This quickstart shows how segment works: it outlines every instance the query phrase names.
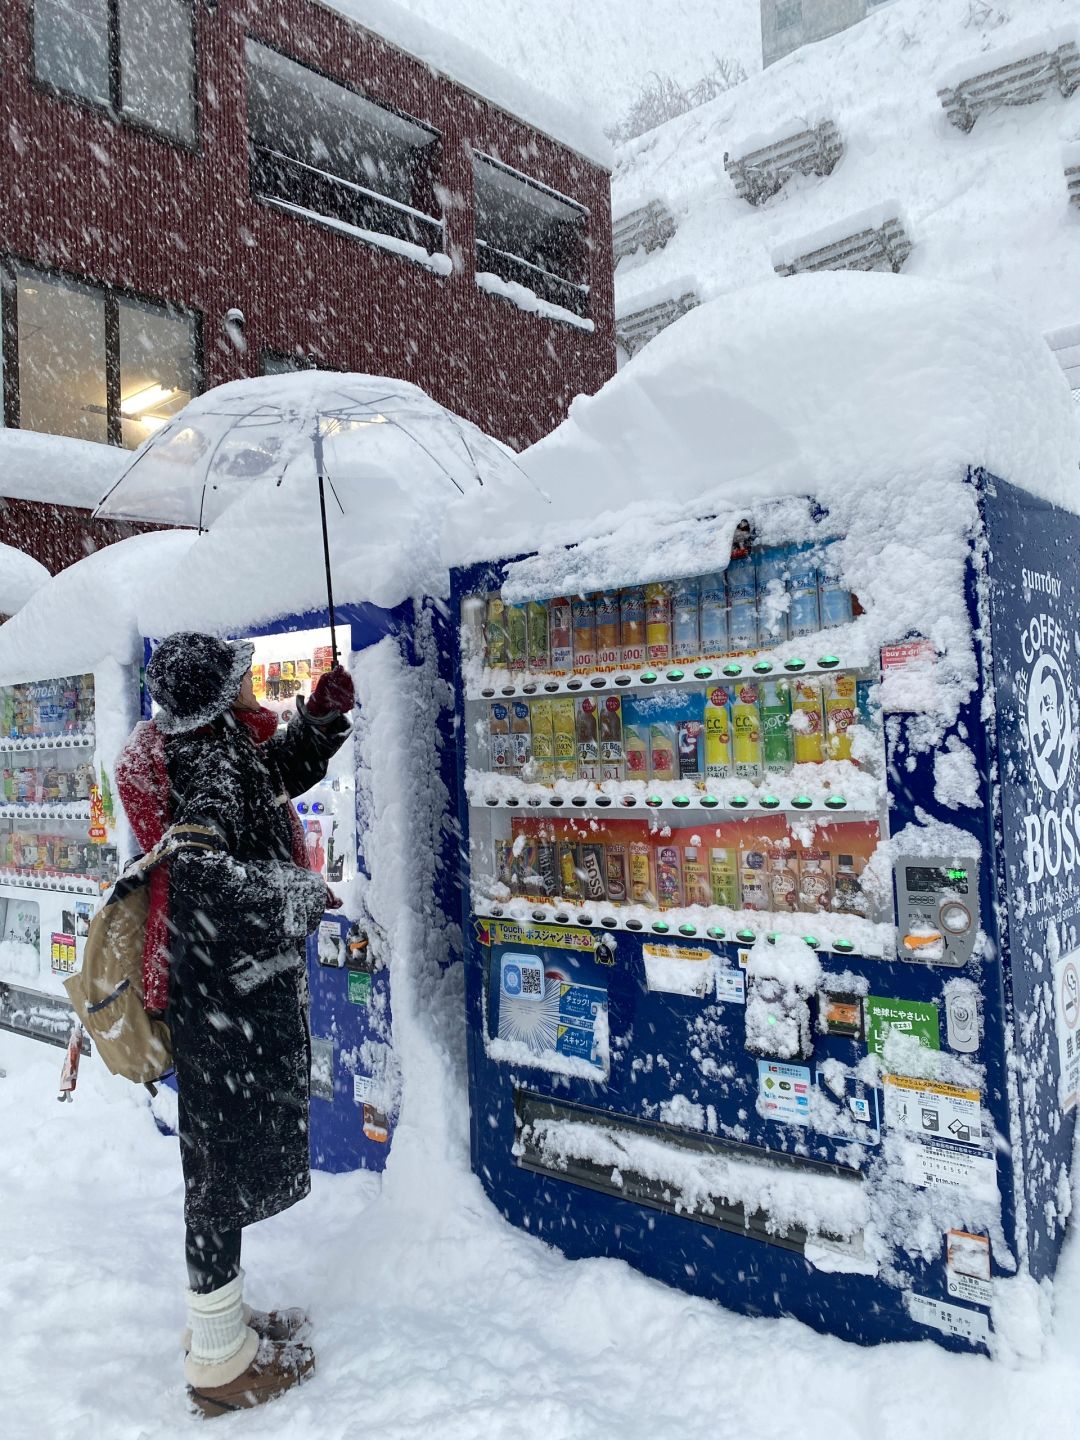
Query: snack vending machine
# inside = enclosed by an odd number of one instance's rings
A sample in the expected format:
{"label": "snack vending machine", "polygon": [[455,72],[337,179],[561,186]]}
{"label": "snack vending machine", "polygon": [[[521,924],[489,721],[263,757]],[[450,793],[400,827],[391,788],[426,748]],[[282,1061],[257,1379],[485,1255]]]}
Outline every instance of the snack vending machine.
{"label": "snack vending machine", "polygon": [[66,1048],[75,1018],[62,982],[79,967],[91,915],[117,874],[119,847],[126,844],[126,827],[114,799],[110,766],[137,708],[137,688],[129,670],[109,662],[92,672],[0,687],[0,1027]]}
{"label": "snack vending machine", "polygon": [[946,647],[914,632],[881,637],[843,575],[841,538],[811,503],[796,526],[780,501],[683,525],[668,574],[619,534],[602,543],[455,572],[452,599],[459,618],[460,799],[470,876],[464,906],[473,1167],[504,1216],[573,1256],[618,1256],[660,1279],[752,1315],[789,1315],[859,1343],[929,1337],[950,1348],[992,1351],[1005,1307],[1033,1302],[1035,1283],[1053,1275],[1069,1209],[1069,1171],[1080,1074],[1080,860],[1076,689],[1080,520],[975,471],[959,485],[957,611],[970,625]]}

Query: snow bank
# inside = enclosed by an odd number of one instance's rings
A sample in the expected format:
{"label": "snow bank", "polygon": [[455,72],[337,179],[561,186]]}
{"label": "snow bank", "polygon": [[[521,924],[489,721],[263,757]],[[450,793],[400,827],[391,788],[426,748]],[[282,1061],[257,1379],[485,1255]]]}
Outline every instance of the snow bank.
{"label": "snow bank", "polygon": [[130,459],[130,453],[107,445],[18,429],[0,428],[0,496],[17,499],[27,499],[91,509],[114,482]]}
{"label": "snow bank", "polygon": [[[564,103],[539,90],[472,45],[389,0],[321,0],[325,4],[427,64],[432,69],[452,79],[600,165],[610,168],[612,161],[611,145],[598,125],[575,97],[576,103]],[[488,12],[481,23],[486,27],[491,22]]]}
{"label": "snow bank", "polygon": [[[903,274],[963,281],[1015,303],[1043,332],[1080,321],[1080,296],[1065,278],[1076,273],[1077,215],[1069,212],[1062,147],[1080,138],[1080,92],[1064,102],[1055,88],[1043,102],[982,115],[968,136],[948,124],[936,91],[951,73],[974,75],[994,67],[1000,55],[1033,54],[1080,20],[1074,0],[1039,0],[971,6],[967,0],[897,0],[855,27],[790,55],[735,90],[623,146],[613,179],[613,213],[618,217],[656,197],[665,201],[678,221],[677,233],[662,250],[626,257],[616,274],[617,314],[635,310],[676,277],[690,277],[703,300],[758,282],[789,285],[773,273],[774,258],[812,249],[811,238],[896,196],[915,246]],[[846,149],[832,176],[790,180],[778,196],[756,208],[739,198],[722,164],[725,152],[738,158],[763,142],[806,129],[823,116],[834,121]]]}
{"label": "snow bank", "polygon": [[11,546],[0,543],[0,615],[12,615],[24,605],[31,595],[50,579],[50,572],[42,564],[26,553]]}

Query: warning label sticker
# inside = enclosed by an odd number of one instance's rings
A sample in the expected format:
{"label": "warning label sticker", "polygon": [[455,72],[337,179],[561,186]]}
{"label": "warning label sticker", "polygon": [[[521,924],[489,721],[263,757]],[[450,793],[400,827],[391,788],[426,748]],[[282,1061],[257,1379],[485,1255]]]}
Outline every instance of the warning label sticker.
{"label": "warning label sticker", "polygon": [[1055,1024],[1059,1053],[1059,1102],[1062,1112],[1068,1111],[1080,1101],[1080,950],[1076,950],[1058,959],[1054,966]]}
{"label": "warning label sticker", "polygon": [[987,1317],[979,1312],[938,1300],[908,1292],[906,1299],[909,1312],[914,1321],[948,1335],[958,1336],[971,1342],[989,1345],[990,1329]]}
{"label": "warning label sticker", "polygon": [[946,1236],[947,1289],[950,1296],[974,1304],[989,1307],[992,1302],[990,1243],[988,1236],[950,1229]]}
{"label": "warning label sticker", "polygon": [[932,1081],[885,1074],[883,1078],[886,1125],[928,1137],[939,1137],[963,1145],[981,1147],[984,1142],[979,1092]]}

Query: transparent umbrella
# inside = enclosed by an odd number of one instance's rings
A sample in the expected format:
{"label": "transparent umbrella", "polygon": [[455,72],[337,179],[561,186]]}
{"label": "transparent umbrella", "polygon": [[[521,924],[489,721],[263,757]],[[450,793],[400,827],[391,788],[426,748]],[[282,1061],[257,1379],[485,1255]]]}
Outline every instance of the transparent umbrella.
{"label": "transparent umbrella", "polygon": [[196,398],[145,442],[94,512],[97,518],[157,522],[206,530],[236,500],[256,486],[316,482],[322,532],[328,603],[336,663],[337,654],[327,512],[327,489],[342,514],[348,513],[351,481],[370,477],[374,468],[454,487],[459,493],[508,482],[537,490],[508,449],[407,382],[364,375],[308,371],[223,384]]}

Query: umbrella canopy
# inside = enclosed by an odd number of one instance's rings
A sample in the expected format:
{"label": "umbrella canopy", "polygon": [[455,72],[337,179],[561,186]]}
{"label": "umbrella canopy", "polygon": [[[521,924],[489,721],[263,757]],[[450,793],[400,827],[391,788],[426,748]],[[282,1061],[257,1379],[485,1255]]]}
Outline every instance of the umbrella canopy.
{"label": "umbrella canopy", "polygon": [[463,495],[478,488],[509,483],[535,490],[508,449],[407,382],[366,375],[305,371],[223,384],[194,399],[136,452],[128,466],[94,511],[98,518],[150,521],[209,530],[225,509],[258,485],[276,485],[325,475],[342,514],[350,513],[350,491],[358,485],[366,510],[373,481],[385,484],[389,476],[411,491],[450,486]]}

